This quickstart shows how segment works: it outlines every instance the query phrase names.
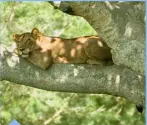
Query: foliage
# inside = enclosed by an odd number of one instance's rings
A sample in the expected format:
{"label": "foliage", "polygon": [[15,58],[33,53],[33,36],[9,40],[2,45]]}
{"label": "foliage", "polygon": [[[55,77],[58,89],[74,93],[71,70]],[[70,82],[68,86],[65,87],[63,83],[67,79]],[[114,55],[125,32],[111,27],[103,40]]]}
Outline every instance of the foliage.
{"label": "foliage", "polygon": [[[145,125],[145,119],[144,115],[138,113],[135,108],[135,105],[129,102],[124,99],[119,97],[115,97],[108,95],[82,94],[68,93],[54,92],[50,92],[29,87],[15,84],[11,84],[6,81],[0,83],[0,87],[1,117],[0,124],[5,125],[10,123],[14,118],[18,121],[23,125],[61,125],[97,125],[95,124],[104,125],[127,125],[125,124],[134,125]],[[12,44],[12,34],[17,33],[30,32],[32,28],[36,27],[40,29],[45,35],[54,36],[58,36],[67,38],[71,38],[79,36],[90,35],[97,34],[84,19],[80,17],[73,17],[69,15],[63,13],[57,10],[54,10],[50,4],[46,2],[0,2],[1,14],[1,27],[0,33],[1,43],[2,43],[8,46]]]}
{"label": "foliage", "polygon": [[39,28],[41,32],[42,32],[46,35],[53,36],[59,36],[65,38],[70,38],[87,35],[91,35],[96,34],[96,33],[85,20],[81,17],[73,17],[69,15],[63,13],[59,11],[54,9],[49,3],[45,2],[1,2],[0,4],[2,16],[1,14],[1,29],[2,27],[1,34],[1,39],[3,43],[11,44],[12,40],[12,34],[17,33],[29,32],[35,27]]}

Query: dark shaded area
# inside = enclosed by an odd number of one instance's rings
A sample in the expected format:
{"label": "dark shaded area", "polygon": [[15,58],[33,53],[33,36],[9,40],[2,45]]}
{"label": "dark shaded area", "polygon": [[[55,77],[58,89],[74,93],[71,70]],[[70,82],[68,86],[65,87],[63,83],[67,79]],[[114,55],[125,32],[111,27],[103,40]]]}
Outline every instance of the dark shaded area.
{"label": "dark shaded area", "polygon": [[143,105],[139,104],[137,106],[136,104],[137,111],[141,113],[143,112]]}

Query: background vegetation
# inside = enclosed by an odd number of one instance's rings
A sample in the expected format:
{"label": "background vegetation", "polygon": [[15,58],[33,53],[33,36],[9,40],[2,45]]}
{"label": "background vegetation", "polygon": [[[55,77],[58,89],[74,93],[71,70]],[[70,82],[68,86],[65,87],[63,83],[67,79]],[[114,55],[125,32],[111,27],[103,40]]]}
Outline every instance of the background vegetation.
{"label": "background vegetation", "polygon": [[[50,92],[16,84],[12,84],[6,81],[0,83],[0,118],[1,116],[0,124],[5,125],[9,124],[14,118],[22,124],[20,125],[145,125],[145,114],[139,114],[136,110],[135,105],[120,97],[115,97],[108,95],[84,94],[68,93]],[[29,32],[35,27],[39,28],[42,33],[49,36],[58,36],[66,38],[70,38],[87,35],[95,35],[96,33],[84,19],[80,17],[74,17],[64,14],[59,11],[54,9],[49,3],[45,2],[0,2],[1,13],[0,38],[1,43],[11,47],[13,43],[12,38],[12,34],[18,33]]]}

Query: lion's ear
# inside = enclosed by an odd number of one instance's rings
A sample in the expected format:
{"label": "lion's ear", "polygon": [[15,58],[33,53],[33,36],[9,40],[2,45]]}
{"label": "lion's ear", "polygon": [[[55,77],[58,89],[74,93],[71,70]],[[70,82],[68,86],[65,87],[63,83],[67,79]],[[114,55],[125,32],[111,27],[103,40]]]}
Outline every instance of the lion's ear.
{"label": "lion's ear", "polygon": [[13,34],[15,35],[12,35],[12,39],[16,42],[19,42],[19,39],[21,35],[17,34]]}
{"label": "lion's ear", "polygon": [[31,33],[34,38],[37,38],[39,35],[40,34],[39,29],[35,28],[33,28]]}

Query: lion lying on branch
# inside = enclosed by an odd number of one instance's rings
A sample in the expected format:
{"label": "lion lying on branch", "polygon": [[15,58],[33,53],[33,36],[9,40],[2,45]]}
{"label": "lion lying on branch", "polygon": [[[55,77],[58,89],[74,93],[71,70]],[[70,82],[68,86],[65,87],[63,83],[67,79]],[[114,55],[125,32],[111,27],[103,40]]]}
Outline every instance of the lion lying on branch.
{"label": "lion lying on branch", "polygon": [[34,64],[44,69],[48,68],[52,63],[63,63],[82,64],[86,63],[89,64],[100,64],[98,63],[103,62],[105,63],[109,61],[112,61],[112,56],[110,50],[112,50],[108,46],[102,39],[97,36],[87,36],[70,39],[65,39],[57,37],[51,37],[45,36],[36,28],[34,28],[29,34],[29,32],[21,34],[17,34],[13,35],[13,39],[15,42],[17,47],[14,52],[18,55],[22,57],[27,59]]}

